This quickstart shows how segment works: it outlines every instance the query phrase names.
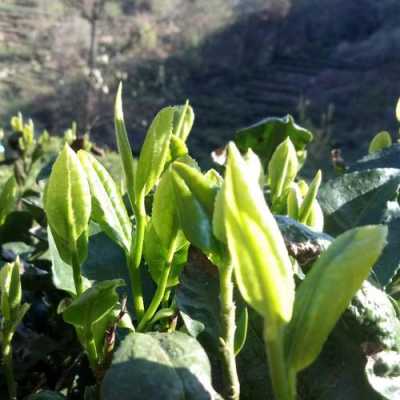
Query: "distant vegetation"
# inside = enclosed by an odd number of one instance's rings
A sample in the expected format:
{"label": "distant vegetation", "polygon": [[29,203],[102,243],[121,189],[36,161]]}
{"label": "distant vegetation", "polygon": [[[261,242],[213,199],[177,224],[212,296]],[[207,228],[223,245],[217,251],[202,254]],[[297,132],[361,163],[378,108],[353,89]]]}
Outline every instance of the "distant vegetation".
{"label": "distant vegetation", "polygon": [[366,151],[366,136],[370,137],[382,129],[393,129],[396,125],[391,106],[397,95],[393,82],[398,81],[399,33],[396,18],[400,11],[400,5],[394,0],[371,1],[325,0],[230,0],[173,0],[166,2],[162,0],[4,0],[0,6],[0,92],[0,117],[4,121],[20,110],[51,132],[63,132],[73,119],[77,121],[78,131],[83,134],[89,128],[97,141],[113,146],[111,106],[113,94],[119,81],[125,81],[128,131],[135,143],[142,142],[144,128],[160,106],[182,102],[188,97],[197,111],[196,126],[191,145],[201,162],[208,162],[210,151],[224,143],[237,129],[269,116],[282,116],[289,112],[297,117],[321,139],[317,141],[314,161],[318,165],[327,161],[331,147],[343,147],[345,158],[358,156]]}

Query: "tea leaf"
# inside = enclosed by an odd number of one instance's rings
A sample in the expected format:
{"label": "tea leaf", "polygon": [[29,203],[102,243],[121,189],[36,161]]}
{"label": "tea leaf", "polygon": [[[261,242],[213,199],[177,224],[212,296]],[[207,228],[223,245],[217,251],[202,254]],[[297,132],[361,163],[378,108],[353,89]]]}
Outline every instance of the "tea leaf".
{"label": "tea leaf", "polygon": [[[327,233],[336,236],[353,227],[371,224],[386,224],[389,229],[388,243],[374,269],[375,276],[382,286],[387,286],[392,280],[400,266],[400,254],[398,250],[400,245],[400,207],[397,202],[397,194],[400,183],[400,170],[392,168],[379,168],[375,169],[369,169],[348,173],[340,177],[330,180],[321,187],[318,200],[324,212],[325,218],[325,229]],[[391,149],[375,154],[382,154],[392,150]]]}
{"label": "tea leaf", "polygon": [[[168,248],[165,248],[154,228],[151,221],[146,227],[143,255],[149,267],[150,273],[154,281],[158,284],[163,271],[168,267]],[[177,243],[176,250],[170,268],[170,274],[169,272],[167,287],[176,286],[179,282],[179,276],[186,263],[188,255],[189,244],[184,237],[182,241]]]}
{"label": "tea leaf", "polygon": [[153,227],[165,249],[171,249],[171,247],[175,241],[180,229],[174,192],[173,181],[171,175],[171,173],[168,169],[163,175],[159,183],[155,192],[153,201],[152,218]]}
{"label": "tea leaf", "polygon": [[211,180],[209,180],[197,170],[194,168],[179,162],[175,162],[172,167],[172,178],[180,225],[187,239],[194,245],[206,253],[218,252],[218,244],[212,232],[212,217],[214,206],[215,197],[218,189]]}
{"label": "tea leaf", "polygon": [[119,300],[116,288],[126,285],[124,281],[119,278],[114,280],[100,282],[83,292],[83,294],[73,300],[73,302],[67,307],[63,313],[63,317],[66,322],[72,324],[82,336],[81,339],[87,342],[94,339],[98,355],[101,355],[104,345],[104,341],[105,331],[108,326],[110,319],[113,315],[112,312]]}
{"label": "tea leaf", "polygon": [[235,134],[235,142],[239,149],[244,152],[251,148],[260,158],[264,166],[267,167],[274,152],[278,145],[289,137],[295,148],[301,165],[306,159],[306,147],[313,139],[312,133],[296,124],[292,116],[288,115],[282,118],[267,118],[253,125],[240,130]]}
{"label": "tea leaf", "polygon": [[122,167],[124,174],[125,184],[130,201],[132,205],[135,204],[135,166],[131,148],[126,129],[124,119],[122,101],[122,85],[120,82],[118,89],[115,102],[115,115],[114,120],[118,151],[121,161]]}
{"label": "tea leaf", "polygon": [[245,301],[249,304],[266,319],[269,327],[269,333],[272,341],[280,325],[290,320],[294,298],[294,284],[292,266],[283,239],[276,222],[266,203],[261,189],[254,177],[249,174],[245,163],[234,144],[230,144],[224,187],[224,208],[226,232],[228,241],[228,246],[235,270],[235,274],[239,289]]}
{"label": "tea leaf", "polygon": [[308,219],[312,209],[314,201],[316,199],[321,182],[322,176],[320,169],[314,178],[311,183],[301,205],[299,212],[299,221],[302,223],[306,223],[307,219]]}
{"label": "tea leaf", "polygon": [[289,188],[293,182],[297,174],[299,167],[295,149],[289,137],[280,143],[273,154],[268,166],[268,177],[270,184],[272,194],[274,199],[277,200],[282,196],[286,194]]}
{"label": "tea leaf", "polygon": [[[297,291],[293,313],[293,317],[287,330],[287,352],[290,364],[295,371],[299,371],[305,368],[315,360],[320,352],[329,334],[359,288],[368,275],[386,243],[387,228],[382,226],[369,226],[361,228],[357,228],[340,235],[321,256],[309,272]],[[340,289],[340,296],[336,295]]]}
{"label": "tea leaf", "polygon": [[6,182],[3,187],[2,191],[0,195],[0,225],[3,224],[7,216],[11,211],[13,207],[16,200],[17,194],[17,184],[14,176],[11,176]]}
{"label": "tea leaf", "polygon": [[173,134],[179,138],[185,143],[189,135],[193,125],[194,121],[194,113],[192,108],[187,101],[185,105],[179,106],[174,106],[174,123]]}
{"label": "tea leaf", "polygon": [[75,152],[66,144],[53,166],[51,175],[48,181],[44,206],[49,224],[53,232],[64,241],[67,248],[71,252],[76,251],[76,243],[79,238],[87,228],[91,212],[91,199],[89,185],[84,171]]}
{"label": "tea leaf", "polygon": [[137,166],[135,188],[136,197],[148,194],[157,182],[163,172],[169,153],[169,145],[173,127],[174,107],[168,107],[163,109],[157,114],[149,128],[140,154]]}
{"label": "tea leaf", "polygon": [[154,333],[149,334],[133,333],[126,337],[115,354],[111,368],[107,371],[102,384],[102,399],[109,400],[117,398],[121,400],[146,399],[159,400],[157,399],[169,400],[184,399],[199,400],[208,399],[212,400],[221,399],[212,387],[211,378],[211,369],[206,353],[195,339],[181,332],[165,333]]}
{"label": "tea leaf", "polygon": [[92,217],[94,221],[98,223],[111,239],[118,243],[126,252],[130,251],[132,231],[132,226],[120,193],[115,183],[105,168],[91,155],[82,150],[78,152],[78,156],[86,172],[92,196]]}

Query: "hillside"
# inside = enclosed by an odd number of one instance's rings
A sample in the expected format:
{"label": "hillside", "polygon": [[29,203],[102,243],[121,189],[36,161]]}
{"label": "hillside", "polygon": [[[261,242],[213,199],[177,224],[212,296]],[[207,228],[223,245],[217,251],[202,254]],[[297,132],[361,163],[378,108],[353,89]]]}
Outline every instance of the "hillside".
{"label": "hillside", "polygon": [[[131,9],[114,7],[101,22],[98,34],[100,56],[108,56],[109,63],[97,65],[104,81],[96,93],[93,114],[101,116],[91,121],[92,133],[96,140],[113,146],[112,123],[112,99],[118,79],[125,79],[125,106],[130,132],[135,143],[140,142],[147,124],[156,110],[165,104],[181,102],[189,98],[196,112],[197,124],[191,140],[199,158],[207,163],[209,152],[229,139],[238,128],[267,116],[291,113],[326,137],[329,144],[325,145],[324,136],[319,138],[324,144],[318,158],[327,160],[330,146],[342,148],[348,158],[364,152],[368,140],[379,130],[386,129],[394,132],[395,122],[393,109],[399,93],[397,84],[400,38],[400,29],[397,23],[400,4],[393,0],[303,0],[290,3],[275,1],[243,1],[229,8],[223,8],[220,1],[208,2],[197,0],[184,7],[161,9],[146,5]],[[27,33],[32,27],[10,11],[0,11],[3,20],[14,20],[19,32],[2,29],[6,44],[20,40],[19,55],[11,54],[16,46],[8,46],[8,58],[0,53],[0,82],[2,117],[21,109],[52,131],[60,132],[72,118],[81,121],[83,75],[81,61],[88,45],[82,38],[87,38],[87,26],[70,7],[48,9],[45,0],[36,4],[42,23],[34,40]],[[4,73],[5,65],[12,59],[18,74]],[[45,8],[53,17],[47,18],[43,13]]]}

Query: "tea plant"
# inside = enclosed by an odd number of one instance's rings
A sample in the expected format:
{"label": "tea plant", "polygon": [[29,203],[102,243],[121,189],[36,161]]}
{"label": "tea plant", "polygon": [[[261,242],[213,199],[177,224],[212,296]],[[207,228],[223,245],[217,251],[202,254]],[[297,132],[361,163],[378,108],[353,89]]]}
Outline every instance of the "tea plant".
{"label": "tea plant", "polygon": [[20,277],[20,271],[21,265],[18,259],[14,264],[7,264],[1,269],[0,274],[1,302],[0,300],[1,315],[2,315],[0,330],[2,345],[2,364],[7,383],[9,395],[9,399],[17,399],[17,389],[13,371],[13,363],[12,340],[16,330],[29,308],[28,303],[21,304],[22,296]]}
{"label": "tea plant", "polygon": [[[57,294],[57,313],[73,328],[90,367],[93,379],[82,387],[80,395],[88,399],[176,398],[207,399],[225,399],[255,398],[247,394],[249,384],[241,360],[246,358],[255,334],[254,321],[260,324],[264,343],[250,358],[250,364],[261,358],[263,389],[256,393],[256,398],[272,397],[282,400],[294,400],[307,384],[299,373],[324,358],[323,348],[337,337],[336,331],[352,325],[380,349],[379,362],[388,366],[390,373],[384,378],[375,369],[377,360],[371,359],[356,372],[363,377],[363,368],[370,384],[363,393],[378,393],[385,398],[392,399],[394,367],[400,348],[400,321],[387,295],[366,280],[381,282],[391,294],[395,293],[399,265],[393,256],[396,245],[397,191],[400,186],[397,169],[398,161],[391,155],[398,150],[386,134],[379,134],[371,143],[369,156],[333,180],[323,184],[320,170],[308,184],[300,175],[313,134],[295,124],[292,117],[267,119],[240,132],[227,148],[227,160],[220,173],[213,169],[204,172],[190,155],[186,142],[194,122],[194,113],[189,103],[162,109],[150,125],[138,158],[134,159],[125,125],[120,86],[115,102],[115,130],[123,180],[114,179],[104,166],[104,159],[94,154],[90,145],[75,147],[76,135],[72,130],[57,144],[63,146],[55,161],[40,171],[40,180],[48,179],[42,195],[41,184],[35,183],[37,203],[18,202],[19,182],[16,175],[8,179],[0,196],[0,234],[16,207],[25,206],[32,222],[24,228],[24,238],[37,237],[39,242],[26,241],[36,248],[24,258],[27,265],[51,265],[51,286]],[[1,268],[3,363],[11,399],[16,396],[15,380],[12,375],[11,338],[28,307],[21,305],[20,263],[16,261]],[[32,125],[24,124],[20,116],[13,120],[14,129],[23,131],[20,156],[32,175],[30,146],[36,143]],[[70,397],[77,384],[73,375],[69,382],[64,376],[56,386],[58,393],[43,391],[32,396]],[[358,211],[375,207],[374,202],[364,203],[363,198],[370,190],[370,182],[383,202],[371,214]],[[264,384],[268,378],[272,383],[273,395]],[[376,303],[367,300],[367,293],[376,297]],[[339,236],[335,240],[322,230]],[[362,204],[353,209],[346,201],[356,204]],[[375,264],[383,266],[370,273]],[[384,162],[393,168],[380,167]],[[268,363],[261,357],[264,350]]]}

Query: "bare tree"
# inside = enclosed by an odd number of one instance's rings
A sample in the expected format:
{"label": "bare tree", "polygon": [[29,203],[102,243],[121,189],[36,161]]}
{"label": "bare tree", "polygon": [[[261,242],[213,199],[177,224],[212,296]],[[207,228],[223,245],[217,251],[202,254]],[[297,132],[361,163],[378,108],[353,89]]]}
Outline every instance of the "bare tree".
{"label": "bare tree", "polygon": [[63,0],[69,5],[73,7],[79,11],[82,18],[87,21],[90,27],[90,36],[87,60],[87,77],[85,94],[83,124],[85,129],[90,130],[92,123],[92,116],[94,97],[94,81],[96,77],[95,73],[96,69],[97,51],[97,37],[98,23],[104,16],[106,3],[113,0]]}

